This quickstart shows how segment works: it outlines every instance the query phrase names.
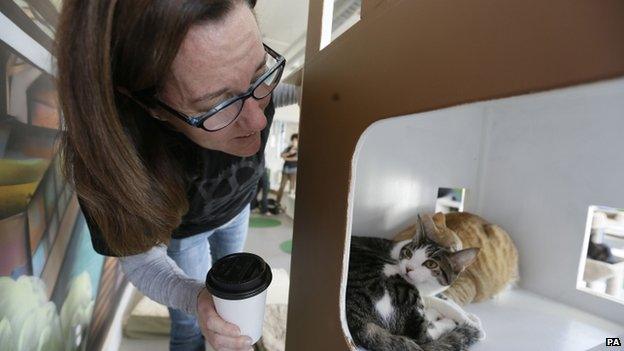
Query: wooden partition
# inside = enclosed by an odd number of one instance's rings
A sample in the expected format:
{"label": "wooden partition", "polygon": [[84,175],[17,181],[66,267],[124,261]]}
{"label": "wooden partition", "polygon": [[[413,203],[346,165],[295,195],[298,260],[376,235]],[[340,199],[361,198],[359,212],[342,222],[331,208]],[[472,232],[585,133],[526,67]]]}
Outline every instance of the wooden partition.
{"label": "wooden partition", "polygon": [[624,2],[617,0],[591,1],[554,0],[544,1],[511,1],[481,0],[465,1],[435,0],[363,1],[363,19],[324,49],[318,51],[323,0],[310,1],[306,65],[304,71],[300,141],[299,177],[297,191],[286,350],[348,350],[350,343],[343,330],[341,282],[346,275],[348,251],[344,249],[351,231],[352,163],[356,145],[365,129],[378,120],[462,104],[580,84],[624,75]]}

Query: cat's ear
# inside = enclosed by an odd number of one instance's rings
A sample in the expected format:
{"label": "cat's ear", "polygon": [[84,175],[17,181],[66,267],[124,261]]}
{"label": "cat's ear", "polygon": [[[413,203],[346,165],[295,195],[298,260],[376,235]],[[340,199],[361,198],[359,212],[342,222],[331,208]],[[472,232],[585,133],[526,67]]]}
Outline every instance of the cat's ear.
{"label": "cat's ear", "polygon": [[434,214],[432,218],[433,218],[433,221],[438,228],[442,228],[446,227],[446,221],[445,214],[441,212],[437,212],[439,213]]}
{"label": "cat's ear", "polygon": [[419,242],[424,236],[424,228],[422,224],[421,215],[419,214],[418,213],[416,222],[414,226],[414,230],[413,234],[412,241],[417,242]]}
{"label": "cat's ear", "polygon": [[422,232],[426,237],[429,240],[441,246],[446,246],[442,242],[435,224],[431,216],[427,214],[422,214],[424,215],[419,215],[419,226]]}
{"label": "cat's ear", "polygon": [[480,250],[479,248],[469,248],[467,249],[461,250],[450,254],[449,257],[453,270],[458,273],[462,271],[476,260],[478,254]]}

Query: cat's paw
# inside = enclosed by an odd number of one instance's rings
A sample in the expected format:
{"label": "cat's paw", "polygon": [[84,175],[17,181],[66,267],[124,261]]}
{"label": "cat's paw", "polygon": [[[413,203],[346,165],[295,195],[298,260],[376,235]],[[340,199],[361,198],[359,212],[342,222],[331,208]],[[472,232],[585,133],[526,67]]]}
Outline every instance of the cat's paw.
{"label": "cat's paw", "polygon": [[479,340],[480,333],[479,329],[476,328],[468,324],[464,323],[459,325],[454,331],[456,335],[463,337],[457,341],[461,342],[465,348],[470,346]]}
{"label": "cat's paw", "polygon": [[478,334],[477,339],[481,341],[486,339],[486,334],[482,326],[480,326],[476,329],[478,329]]}
{"label": "cat's paw", "polygon": [[471,323],[467,323],[470,325],[475,328],[479,331],[478,338],[478,340],[483,340],[486,338],[486,334],[482,325],[480,319],[477,318],[476,323],[475,321],[471,321]]}
{"label": "cat's paw", "polygon": [[471,313],[466,313],[468,318],[473,322],[478,324],[480,325],[481,323],[480,318],[475,315]]}
{"label": "cat's paw", "polygon": [[475,315],[470,313],[467,313],[467,314],[469,321],[466,321],[467,324],[472,326],[478,330],[479,332],[478,339],[483,341],[486,337],[486,335],[480,319]]}

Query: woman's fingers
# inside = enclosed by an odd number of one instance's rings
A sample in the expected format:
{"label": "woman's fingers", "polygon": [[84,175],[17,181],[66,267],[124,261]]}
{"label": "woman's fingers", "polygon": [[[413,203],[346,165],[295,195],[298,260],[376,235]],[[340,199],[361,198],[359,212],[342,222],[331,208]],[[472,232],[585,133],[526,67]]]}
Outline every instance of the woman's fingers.
{"label": "woman's fingers", "polygon": [[216,313],[210,313],[206,320],[207,326],[209,330],[225,336],[236,337],[240,336],[240,329],[236,325],[229,323],[224,320]]}
{"label": "woman's fingers", "polygon": [[215,349],[219,351],[248,351],[251,349],[252,341],[248,336],[242,336],[239,327],[233,324],[227,322],[220,317],[216,311],[212,300],[212,296],[206,291],[202,291],[198,298],[198,318],[202,332],[210,345]]}
{"label": "woman's fingers", "polygon": [[232,337],[219,334],[209,330],[207,334],[207,339],[212,347],[219,351],[225,350],[246,351],[251,349],[252,341],[249,337],[245,336]]}

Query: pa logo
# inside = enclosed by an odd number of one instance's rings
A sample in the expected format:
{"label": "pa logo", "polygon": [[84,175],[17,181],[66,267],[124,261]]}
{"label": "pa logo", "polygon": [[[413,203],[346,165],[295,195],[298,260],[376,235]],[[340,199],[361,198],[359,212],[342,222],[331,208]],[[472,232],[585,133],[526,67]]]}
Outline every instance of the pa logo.
{"label": "pa logo", "polygon": [[616,337],[617,338],[606,338],[606,346],[622,346],[621,340],[620,339]]}

